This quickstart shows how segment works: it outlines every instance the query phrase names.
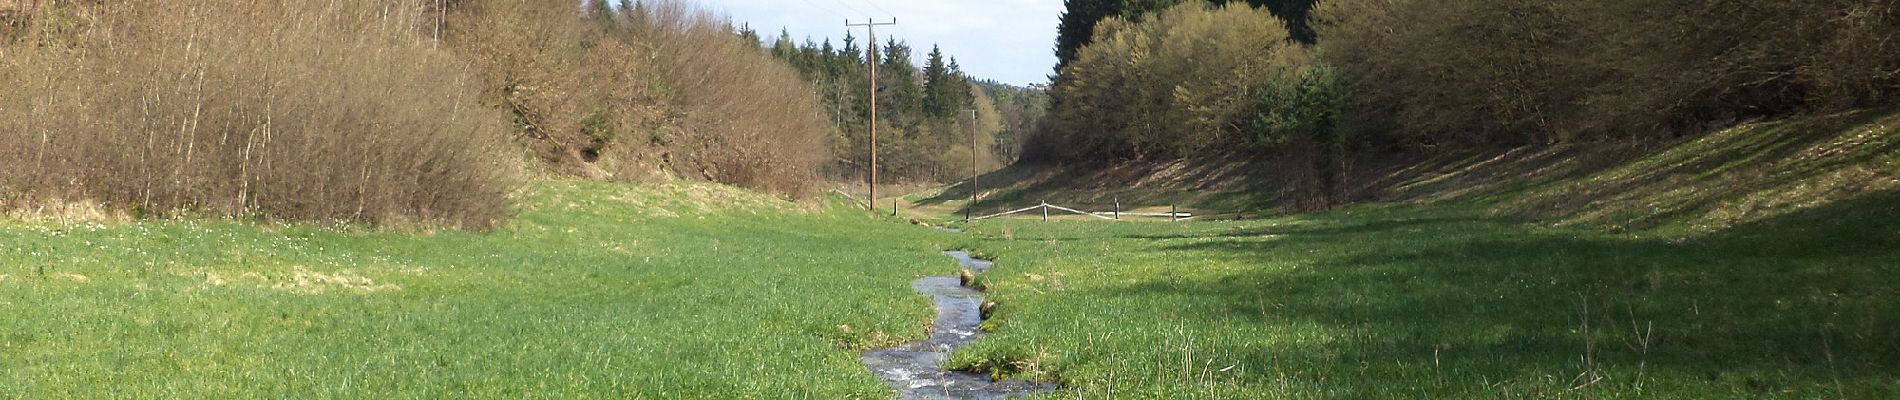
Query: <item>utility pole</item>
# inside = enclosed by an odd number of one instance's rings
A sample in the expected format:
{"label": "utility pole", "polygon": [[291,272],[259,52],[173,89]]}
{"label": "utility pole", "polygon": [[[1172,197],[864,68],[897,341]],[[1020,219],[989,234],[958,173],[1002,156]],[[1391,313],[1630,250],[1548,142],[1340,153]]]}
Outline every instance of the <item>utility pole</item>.
{"label": "utility pole", "polygon": [[854,24],[847,20],[846,27],[853,27],[862,26],[867,28],[869,34],[868,47],[869,55],[868,59],[870,80],[870,91],[868,99],[870,104],[869,131],[869,150],[870,154],[869,177],[870,190],[868,203],[871,211],[875,211],[877,188],[877,151],[876,130],[877,112],[878,66],[877,49],[880,44],[876,41],[875,26],[881,26],[896,25],[896,19],[892,18],[889,23],[881,23],[869,18],[864,24]]}
{"label": "utility pole", "polygon": [[972,174],[970,179],[971,197],[970,203],[966,210],[966,221],[972,218],[972,213],[979,199],[978,176],[979,172],[978,163],[978,131],[979,131],[977,114],[978,110],[974,109],[966,109],[965,111],[970,113],[971,119],[971,160]]}

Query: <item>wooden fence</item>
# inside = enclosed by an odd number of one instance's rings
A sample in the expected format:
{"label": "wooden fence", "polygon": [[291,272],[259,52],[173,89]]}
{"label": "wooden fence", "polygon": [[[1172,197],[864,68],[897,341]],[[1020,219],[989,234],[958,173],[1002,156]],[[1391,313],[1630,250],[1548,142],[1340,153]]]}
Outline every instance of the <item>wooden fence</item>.
{"label": "wooden fence", "polygon": [[1041,202],[1037,205],[1000,213],[968,219],[972,221],[989,219],[1040,210],[1043,221],[1048,221],[1051,209],[1074,214],[1088,216],[1105,220],[1120,220],[1123,216],[1146,217],[1165,217],[1173,221],[1187,221],[1197,218],[1191,213],[1178,211],[1178,207],[1171,205],[1168,213],[1121,212],[1119,202],[1114,211],[1102,212],[1089,212],[1050,204],[1046,202]]}

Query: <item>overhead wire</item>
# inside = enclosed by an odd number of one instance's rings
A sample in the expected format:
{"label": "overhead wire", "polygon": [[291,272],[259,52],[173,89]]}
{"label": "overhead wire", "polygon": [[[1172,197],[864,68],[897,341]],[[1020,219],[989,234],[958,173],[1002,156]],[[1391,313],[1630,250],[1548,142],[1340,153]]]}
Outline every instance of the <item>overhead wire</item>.
{"label": "overhead wire", "polygon": [[860,15],[870,15],[870,13],[866,13],[856,8],[851,6],[847,3],[840,0],[831,0],[835,3],[847,9]]}
{"label": "overhead wire", "polygon": [[850,17],[831,8],[817,3],[812,0],[800,0],[803,2],[833,15],[849,21]]}
{"label": "overhead wire", "polygon": [[[862,0],[873,8],[885,14],[894,20],[898,19],[895,13],[888,11],[877,4],[877,0]],[[910,39],[915,37],[901,24],[896,25],[898,29],[903,35],[907,44]]]}
{"label": "overhead wire", "polygon": [[864,0],[869,4],[875,9],[885,14],[895,18],[895,14],[883,8],[877,4],[876,0]]}

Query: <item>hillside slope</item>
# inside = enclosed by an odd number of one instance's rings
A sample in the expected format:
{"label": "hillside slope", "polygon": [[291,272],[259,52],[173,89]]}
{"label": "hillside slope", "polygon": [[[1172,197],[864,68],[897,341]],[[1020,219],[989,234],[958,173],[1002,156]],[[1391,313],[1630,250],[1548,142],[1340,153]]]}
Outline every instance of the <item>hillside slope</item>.
{"label": "hillside slope", "polygon": [[[1900,111],[1885,109],[1745,124],[1706,135],[1669,142],[1540,146],[1420,159],[1399,156],[1380,163],[1361,161],[1354,172],[1355,198],[1362,202],[1475,203],[1497,215],[1547,223],[1624,230],[1664,229],[1684,233],[1707,231],[1900,190]],[[1284,213],[1290,192],[1271,161],[1236,161],[1240,156],[1220,159],[1068,166],[1020,165],[981,177],[984,201],[976,206],[979,212],[1033,205],[1040,201],[1094,209],[1110,209],[1117,199],[1127,208],[1180,206],[1201,211],[1255,214]],[[969,188],[966,181],[914,196],[916,206],[959,211],[968,204]]]}
{"label": "hillside slope", "polygon": [[[987,324],[998,332],[952,358],[955,366],[1002,375],[1058,379],[1072,398],[1658,398],[1895,398],[1899,338],[1894,331],[1900,270],[1900,113],[1884,110],[1747,124],[1705,136],[1649,146],[1538,147],[1433,159],[1365,175],[1364,202],[1330,211],[1232,221],[1160,222],[1000,219],[961,224],[973,248],[1012,272],[984,278],[1000,309]],[[1274,202],[1271,165],[1220,168],[1174,163],[1016,173],[1026,177],[998,191],[996,199],[1040,199],[1080,205],[1104,196],[1218,205]],[[918,202],[960,206],[955,186]]]}

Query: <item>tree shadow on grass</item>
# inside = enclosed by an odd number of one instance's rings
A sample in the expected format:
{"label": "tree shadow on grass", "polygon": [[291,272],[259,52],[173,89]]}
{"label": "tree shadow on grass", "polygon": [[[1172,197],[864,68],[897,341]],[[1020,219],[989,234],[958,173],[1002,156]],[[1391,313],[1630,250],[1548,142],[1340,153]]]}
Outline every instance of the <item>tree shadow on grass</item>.
{"label": "tree shadow on grass", "polygon": [[[1480,381],[1544,379],[1547,387],[1582,385],[1571,376],[1605,376],[1627,395],[1639,373],[1652,384],[1649,391],[1714,390],[1702,396],[1836,394],[1852,398],[1893,397],[1900,365],[1900,265],[1900,192],[1887,192],[1741,226],[1694,239],[1674,240],[1559,230],[1533,230],[1505,221],[1476,218],[1427,218],[1401,222],[1322,215],[1320,228],[1264,228],[1198,237],[1206,240],[1157,247],[1268,266],[1294,261],[1295,268],[1255,270],[1185,282],[1146,282],[1104,290],[1110,296],[1192,295],[1201,301],[1181,315],[1220,320],[1295,321],[1333,327],[1342,337],[1321,347],[1288,346],[1248,360],[1255,371],[1304,356],[1308,365],[1338,364],[1327,375],[1377,380],[1437,376],[1437,390],[1466,395]],[[1366,396],[1395,388],[1364,385],[1348,390]]]}

